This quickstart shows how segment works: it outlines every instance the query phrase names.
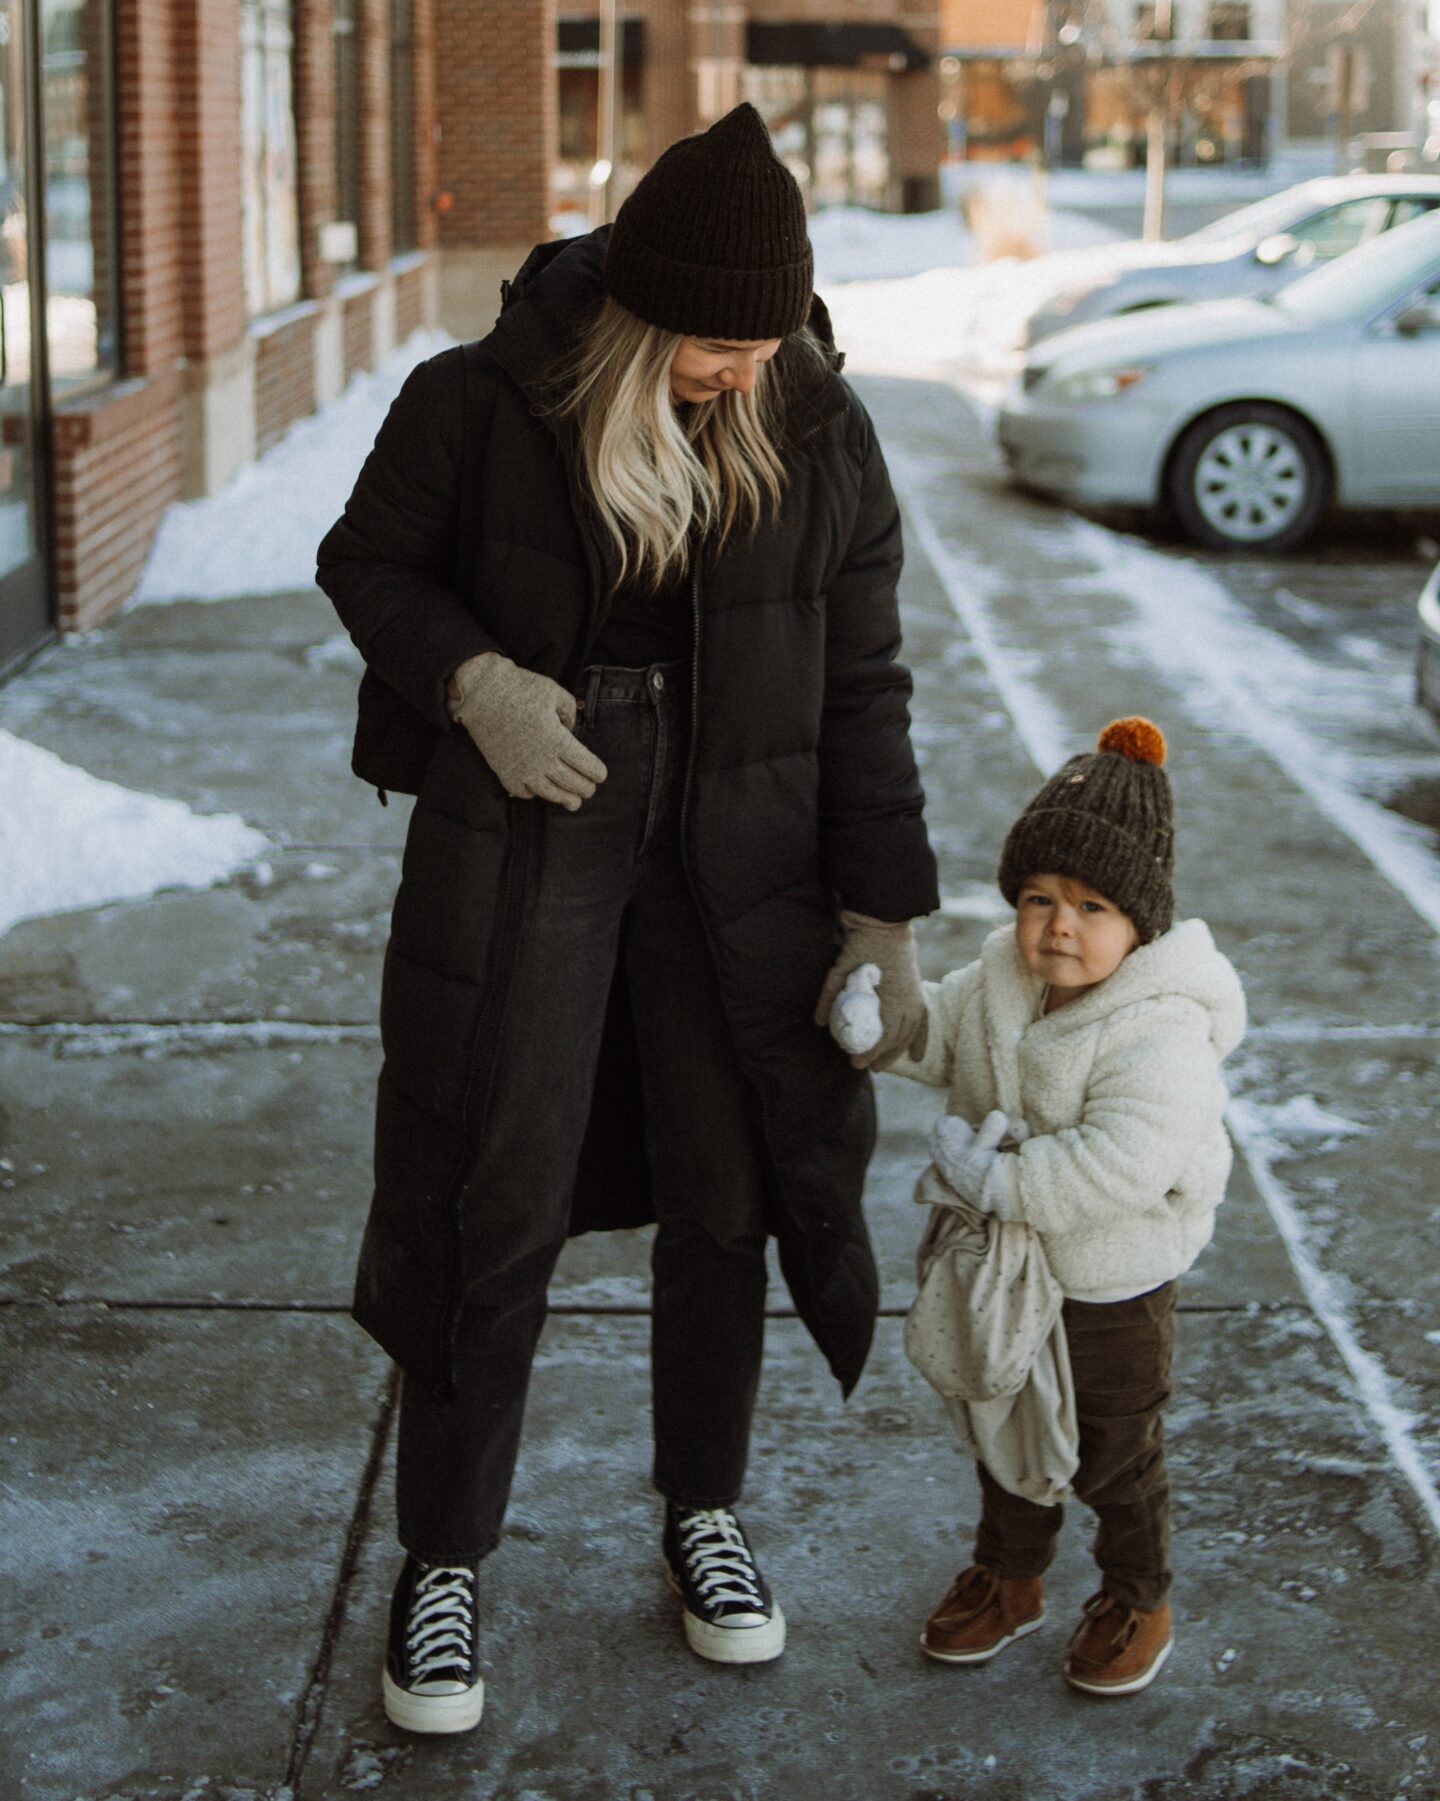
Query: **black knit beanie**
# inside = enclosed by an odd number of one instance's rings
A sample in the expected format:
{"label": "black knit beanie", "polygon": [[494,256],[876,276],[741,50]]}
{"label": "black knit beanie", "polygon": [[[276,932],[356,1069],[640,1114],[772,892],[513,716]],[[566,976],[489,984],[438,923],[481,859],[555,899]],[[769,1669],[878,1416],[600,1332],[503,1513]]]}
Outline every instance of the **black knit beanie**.
{"label": "black knit beanie", "polygon": [[605,291],[626,309],[653,325],[689,335],[734,340],[765,340],[784,337],[806,323],[812,298],[813,260],[799,185],[775,154],[756,108],[745,102],[704,133],[683,139],[666,149],[622,205],[610,231],[603,275]]}
{"label": "black knit beanie", "polygon": [[1168,932],[1173,920],[1173,801],[1165,768],[1166,744],[1162,732],[1147,719],[1129,718],[1112,722],[1100,735],[1096,752],[1074,756],[1040,789],[1010,831],[1002,853],[997,881],[1006,899],[1015,906],[1024,882],[1039,874],[1064,875],[1087,884],[1133,920],[1142,943]]}

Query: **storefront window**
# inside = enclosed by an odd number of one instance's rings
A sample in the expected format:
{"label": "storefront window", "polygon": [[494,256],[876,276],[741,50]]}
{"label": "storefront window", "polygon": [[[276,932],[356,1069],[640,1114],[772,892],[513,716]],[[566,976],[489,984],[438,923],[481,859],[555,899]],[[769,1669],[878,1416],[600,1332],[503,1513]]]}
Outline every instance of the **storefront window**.
{"label": "storefront window", "polygon": [[300,296],[300,272],[296,137],[293,104],[293,0],[241,0],[242,87],[243,233],[246,298],[252,317],[288,305]]}
{"label": "storefront window", "polygon": [[392,211],[392,253],[399,254],[415,249],[418,238],[416,199],[417,172],[415,135],[413,18],[411,0],[390,0],[391,138]]}
{"label": "storefront window", "polygon": [[61,393],[116,367],[118,357],[114,185],[115,174],[107,0],[44,0],[41,8],[48,353],[53,391]]}

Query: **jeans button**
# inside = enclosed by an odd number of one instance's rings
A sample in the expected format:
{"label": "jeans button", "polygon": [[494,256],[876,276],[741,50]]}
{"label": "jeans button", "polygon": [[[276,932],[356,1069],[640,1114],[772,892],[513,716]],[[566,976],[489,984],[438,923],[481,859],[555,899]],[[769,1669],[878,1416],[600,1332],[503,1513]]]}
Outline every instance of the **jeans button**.
{"label": "jeans button", "polygon": [[652,671],[651,680],[653,689],[656,693],[663,691],[665,684],[663,672],[658,669]]}

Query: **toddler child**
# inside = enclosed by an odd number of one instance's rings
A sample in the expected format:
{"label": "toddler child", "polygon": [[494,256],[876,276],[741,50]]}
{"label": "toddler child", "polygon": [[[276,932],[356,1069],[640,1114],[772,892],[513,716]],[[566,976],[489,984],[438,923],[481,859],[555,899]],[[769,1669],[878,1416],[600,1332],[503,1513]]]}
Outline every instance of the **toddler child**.
{"label": "toddler child", "polygon": [[[1161,1416],[1170,1392],[1177,1281],[1209,1240],[1230,1166],[1220,1065],[1244,1034],[1244,999],[1238,977],[1198,918],[1172,923],[1172,803],[1162,733],[1148,721],[1128,718],[1105,728],[1095,753],[1073,757],[1040,790],[1008,834],[998,884],[1018,916],[989,936],[977,961],[924,988],[930,1030],[924,1053],[889,1063],[892,1071],[950,1091],[933,1143],[939,1175],[970,1209],[1034,1229],[1060,1289],[1079,1429],[1074,1491],[1098,1516],[1094,1553],[1102,1580],[1070,1642],[1063,1675],[1074,1687],[1105,1696],[1139,1691],[1156,1677],[1172,1646],[1169,1502]],[[955,1664],[983,1663],[1043,1620],[1042,1577],[1054,1554],[1064,1511],[1011,1492],[980,1462],[981,1513],[973,1558],[929,1618],[920,1642],[929,1656]]]}

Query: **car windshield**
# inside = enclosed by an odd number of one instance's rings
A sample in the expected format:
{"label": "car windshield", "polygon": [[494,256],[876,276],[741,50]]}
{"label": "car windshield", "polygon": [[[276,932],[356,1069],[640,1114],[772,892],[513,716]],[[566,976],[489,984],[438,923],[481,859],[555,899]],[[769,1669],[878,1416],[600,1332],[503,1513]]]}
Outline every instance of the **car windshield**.
{"label": "car windshield", "polygon": [[1425,280],[1428,273],[1440,274],[1440,217],[1430,216],[1397,228],[1369,244],[1336,258],[1333,262],[1289,284],[1269,298],[1269,304],[1310,324],[1360,323],[1375,316]]}
{"label": "car windshield", "polygon": [[1182,242],[1189,244],[1211,244],[1237,239],[1257,242],[1268,236],[1288,230],[1299,220],[1318,208],[1318,203],[1313,196],[1302,198],[1295,188],[1230,213],[1199,230],[1184,235]]}

